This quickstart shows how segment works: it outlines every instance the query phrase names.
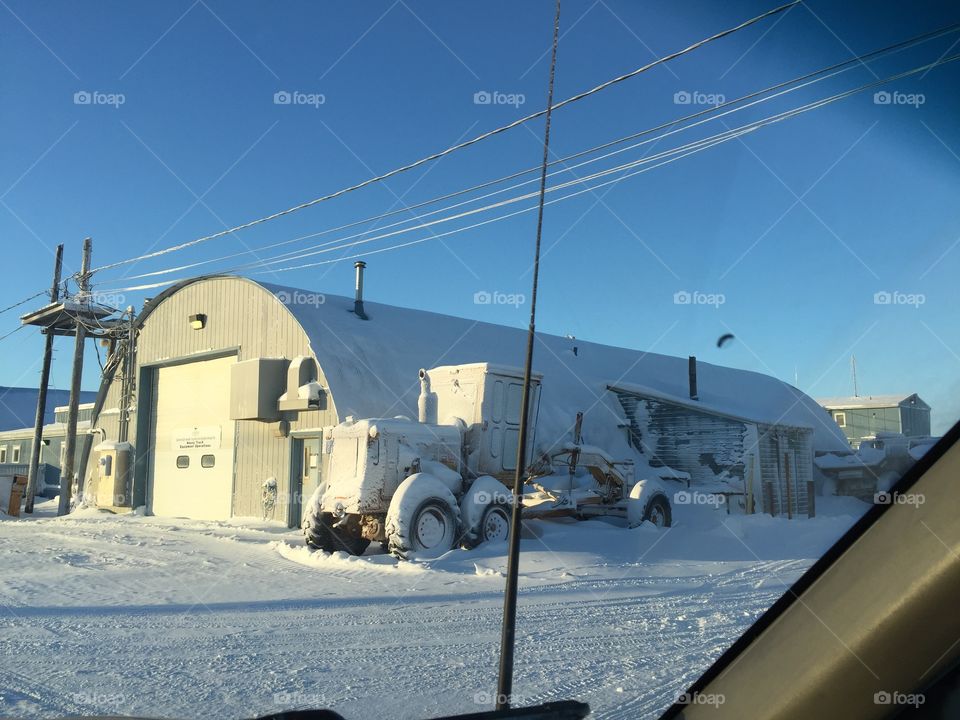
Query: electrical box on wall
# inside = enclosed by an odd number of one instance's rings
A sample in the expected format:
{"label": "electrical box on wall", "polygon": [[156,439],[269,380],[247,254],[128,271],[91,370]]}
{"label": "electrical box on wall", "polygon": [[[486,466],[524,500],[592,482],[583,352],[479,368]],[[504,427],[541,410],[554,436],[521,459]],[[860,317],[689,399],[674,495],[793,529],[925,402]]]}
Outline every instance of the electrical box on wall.
{"label": "electrical box on wall", "polygon": [[286,389],[289,360],[282,358],[256,358],[231,365],[230,404],[230,420],[255,420],[273,422],[281,419],[277,399]]}
{"label": "electrical box on wall", "polygon": [[103,441],[93,449],[97,458],[97,468],[95,500],[98,507],[131,507],[128,483],[132,459],[132,445],[125,442]]}

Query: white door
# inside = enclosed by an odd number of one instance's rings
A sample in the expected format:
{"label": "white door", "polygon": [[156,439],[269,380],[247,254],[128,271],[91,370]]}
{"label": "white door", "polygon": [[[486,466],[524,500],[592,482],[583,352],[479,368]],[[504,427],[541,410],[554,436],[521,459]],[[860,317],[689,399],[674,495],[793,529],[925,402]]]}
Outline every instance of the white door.
{"label": "white door", "polygon": [[231,516],[234,466],[235,421],[229,420],[230,384],[230,366],[237,361],[233,356],[159,368],[156,374],[151,413],[151,510],[155,515],[204,519],[226,519]]}

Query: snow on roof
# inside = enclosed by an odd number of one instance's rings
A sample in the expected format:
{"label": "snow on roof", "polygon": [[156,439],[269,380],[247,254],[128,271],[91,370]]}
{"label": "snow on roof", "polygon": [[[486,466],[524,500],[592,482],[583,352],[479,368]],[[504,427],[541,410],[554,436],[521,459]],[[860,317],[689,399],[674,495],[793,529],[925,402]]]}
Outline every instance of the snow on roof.
{"label": "snow on roof", "polygon": [[[84,403],[78,403],[78,410],[82,410],[93,409],[95,404],[94,402],[88,402]],[[64,413],[69,411],[69,403],[64,405],[59,405],[54,408],[54,413]],[[94,395],[96,394],[91,392],[90,395]]]}
{"label": "snow on roof", "polygon": [[[339,417],[388,417],[403,414],[416,418],[420,368],[484,362],[522,368],[525,350],[526,330],[428,312],[363,301],[368,321],[353,314],[354,299],[326,294],[323,303],[284,303],[304,329],[328,383]],[[538,333],[534,353],[534,370],[544,374],[537,433],[537,445],[565,440],[578,411],[584,411],[584,441],[611,447],[618,441],[626,444],[622,410],[607,386],[625,384],[648,388],[661,396],[688,403],[688,358],[680,358]],[[800,391],[771,376],[699,362],[698,371],[699,407],[761,422],[813,428],[815,450],[849,449],[843,433],[817,403]],[[306,291],[250,280],[277,296],[279,301],[303,296]]]}
{"label": "snow on roof", "polygon": [[[0,442],[11,440],[32,439],[34,431],[34,427],[24,427],[0,431]],[[46,439],[65,436],[66,432],[66,423],[58,422],[52,422],[42,426],[42,437]],[[91,424],[90,420],[79,420],[77,426],[79,431],[85,431],[91,428]]]}
{"label": "snow on roof", "polygon": [[855,396],[820,398],[816,401],[823,407],[830,410],[839,409],[882,408],[896,407],[905,401],[915,396],[915,393],[893,394],[866,396]]}

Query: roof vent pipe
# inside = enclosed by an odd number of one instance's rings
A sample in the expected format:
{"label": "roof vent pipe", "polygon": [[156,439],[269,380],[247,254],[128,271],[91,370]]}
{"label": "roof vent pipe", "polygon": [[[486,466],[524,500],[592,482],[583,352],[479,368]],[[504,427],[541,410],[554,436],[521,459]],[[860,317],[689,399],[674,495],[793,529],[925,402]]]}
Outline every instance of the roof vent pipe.
{"label": "roof vent pipe", "polygon": [[360,318],[367,321],[369,317],[365,314],[363,302],[363,291],[364,269],[367,264],[363,261],[356,261],[354,265],[356,270],[355,291],[355,296],[354,313]]}
{"label": "roof vent pipe", "polygon": [[697,384],[697,361],[695,356],[689,356],[688,361],[689,385],[689,395],[692,400],[699,400]]}

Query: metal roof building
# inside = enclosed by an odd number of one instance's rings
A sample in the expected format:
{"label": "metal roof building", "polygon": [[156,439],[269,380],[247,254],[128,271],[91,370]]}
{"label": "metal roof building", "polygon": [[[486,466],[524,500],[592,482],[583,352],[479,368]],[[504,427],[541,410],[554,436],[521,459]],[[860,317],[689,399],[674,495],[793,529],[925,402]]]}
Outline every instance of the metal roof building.
{"label": "metal roof building", "polygon": [[[298,525],[303,499],[317,482],[323,463],[322,429],[353,417],[417,416],[418,369],[478,362],[522,366],[525,330],[370,302],[363,304],[364,319],[354,312],[354,299],[268,284],[230,275],[195,278],[171,287],[149,302],[141,311],[129,402],[122,400],[122,371],[102,384],[94,423],[109,441],[129,441],[134,449],[127,487],[105,491],[101,464],[88,462],[85,489],[105,505],[111,496],[127,505],[146,505],[154,514],[219,519],[235,516],[262,516]],[[541,450],[567,441],[577,411],[583,411],[585,441],[633,453],[623,406],[608,386],[620,385],[667,400],[688,398],[688,360],[541,334],[535,350],[535,369],[544,376],[536,443]],[[699,397],[695,409],[805,430],[815,450],[846,448],[843,435],[813,400],[791,386],[766,375],[699,363]],[[120,437],[120,414],[125,403],[130,409],[129,437]]]}

